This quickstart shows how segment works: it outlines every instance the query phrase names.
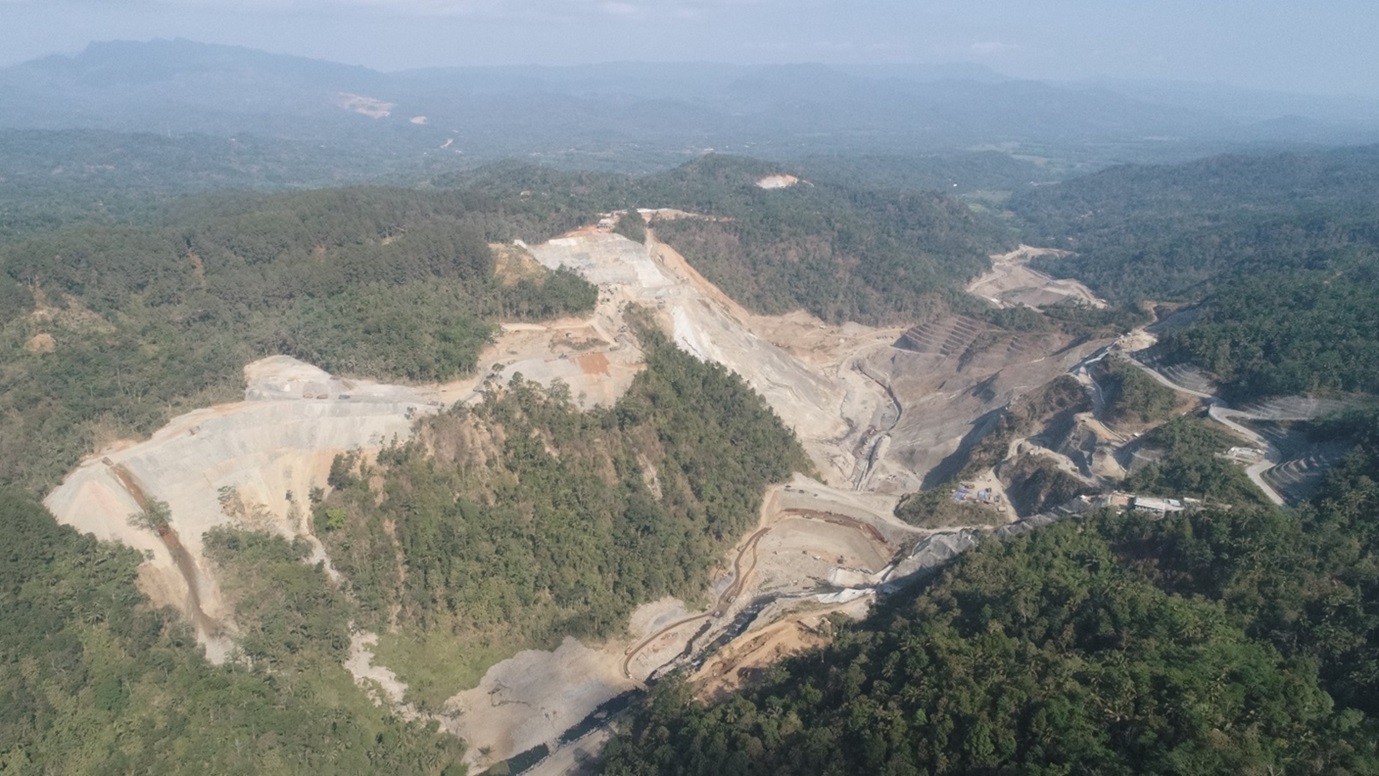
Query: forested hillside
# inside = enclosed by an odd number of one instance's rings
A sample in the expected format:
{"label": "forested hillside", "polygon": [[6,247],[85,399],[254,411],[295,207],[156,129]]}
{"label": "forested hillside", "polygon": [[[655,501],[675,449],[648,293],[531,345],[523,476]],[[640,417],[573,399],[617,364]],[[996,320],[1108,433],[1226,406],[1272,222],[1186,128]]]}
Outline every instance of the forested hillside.
{"label": "forested hillside", "polygon": [[704,200],[706,213],[728,218],[673,220],[659,227],[657,234],[681,251],[701,273],[722,288],[731,288],[737,300],[762,313],[777,314],[802,308],[829,322],[913,323],[930,314],[968,280],[989,266],[988,255],[1003,246],[1000,234],[959,203],[936,194],[920,192],[881,194],[806,183],[779,190],[762,190],[752,185],[753,180],[722,160],[707,159],[679,170],[663,184],[670,189],[692,185],[706,178],[721,181],[726,191],[719,200]]}
{"label": "forested hillside", "polygon": [[265,355],[286,353],[335,372],[398,380],[443,380],[471,371],[497,317],[544,317],[592,308],[594,288],[568,271],[506,285],[494,277],[494,259],[485,240],[510,236],[477,203],[454,193],[424,193],[377,188],[199,200],[166,211],[161,226],[76,227],[0,245],[0,335],[10,356],[0,377],[0,479],[33,487],[49,485],[83,453],[114,439],[144,435],[178,412],[231,398],[241,390],[243,364]]}
{"label": "forested hillside", "polygon": [[992,150],[943,156],[849,155],[810,156],[798,162],[800,174],[812,181],[880,191],[932,191],[961,196],[977,195],[997,195],[1023,188],[1034,182],[1045,182],[1066,177],[1068,171],[1058,164],[1043,164]]}
{"label": "forested hillside", "polygon": [[1172,390],[1156,381],[1142,370],[1123,359],[1103,359],[1101,363],[1103,370],[1098,377],[1105,397],[1105,418],[1114,424],[1145,424],[1164,420],[1170,416],[1178,401],[1178,397]]}
{"label": "forested hillside", "polygon": [[245,622],[253,626],[245,643],[256,665],[209,666],[179,613],[154,610],[134,584],[141,555],[61,526],[27,494],[0,490],[0,521],[7,537],[0,555],[0,769],[4,773],[100,774],[190,774],[399,773],[422,774],[458,773],[462,743],[423,725],[406,723],[369,700],[339,663],[349,611],[318,568],[302,564],[296,551],[279,538],[258,534],[225,534],[220,554],[235,585],[246,586]]}
{"label": "forested hillside", "polygon": [[0,240],[81,223],[107,225],[130,222],[148,223],[156,217],[160,206],[181,196],[223,190],[285,190],[360,183],[405,170],[418,177],[430,165],[458,167],[458,160],[401,160],[383,151],[374,155],[351,153],[317,144],[246,135],[230,138],[195,135],[164,136],[144,133],[127,134],[97,130],[46,131],[5,129],[0,136]]}
{"label": "forested hillside", "polygon": [[1184,495],[1203,499],[1218,505],[1258,506],[1264,504],[1262,494],[1249,480],[1239,465],[1220,457],[1220,453],[1239,441],[1221,427],[1191,416],[1179,416],[1144,435],[1144,443],[1157,452],[1157,458],[1125,479],[1125,487],[1134,492],[1171,497]]}
{"label": "forested hillside", "polygon": [[[380,453],[376,468],[347,457],[338,459],[330,480],[334,490],[315,510],[316,529],[362,607],[361,624],[394,635],[381,646],[420,699],[434,708],[478,677],[459,677],[457,667],[490,655],[533,646],[554,647],[564,635],[600,639],[618,631],[635,605],[667,595],[697,597],[710,565],[756,521],[764,486],[809,467],[800,445],[760,397],[733,374],[682,352],[648,326],[638,332],[647,350],[647,366],[614,407],[580,412],[560,388],[549,392],[518,377],[473,408],[461,407],[421,422],[414,441]],[[418,655],[428,645],[444,644],[442,654]]]}
{"label": "forested hillside", "polygon": [[1375,745],[1379,610],[1374,593],[1378,584],[1379,452],[1373,417],[1350,420],[1348,432],[1359,444],[1348,464],[1330,477],[1325,498],[1290,515],[1264,507],[1205,512],[1155,521],[1107,513],[1059,524],[1007,542],[986,541],[920,589],[897,598],[864,623],[845,629],[831,646],[785,662],[744,695],[709,707],[689,699],[682,685],[664,685],[607,752],[606,774],[704,774],[1066,772],[1123,773],[1374,773],[1379,766]]}
{"label": "forested hillside", "polygon": [[676,207],[713,217],[657,222],[658,234],[680,250],[708,277],[763,313],[803,308],[830,321],[912,323],[948,304],[972,304],[955,290],[987,264],[986,254],[1001,245],[997,230],[958,204],[933,193],[882,195],[822,184],[766,192],[753,184],[774,167],[750,160],[710,156],[676,170],[640,179],[598,173],[571,173],[507,164],[435,181],[446,188],[431,191],[367,188],[284,194],[221,195],[157,204],[139,216],[72,224],[0,242],[0,334],[14,356],[0,378],[0,403],[25,411],[2,414],[0,451],[27,453],[0,456],[0,474],[31,487],[49,482],[102,440],[145,434],[177,411],[228,398],[238,389],[242,364],[266,354],[287,353],[332,371],[389,379],[442,380],[470,370],[495,317],[543,317],[590,308],[594,289],[566,272],[506,286],[495,280],[487,242],[538,241],[591,222],[601,212],[633,205]]}
{"label": "forested hillside", "polygon": [[1169,167],[1120,167],[1053,186],[1034,188],[1011,198],[1010,206],[1025,222],[1027,239],[1076,251],[1070,258],[1042,260],[1042,267],[1058,275],[1078,277],[1108,298],[1128,303],[1145,299],[1201,304],[1191,324],[1167,336],[1165,348],[1170,357],[1194,361],[1220,375],[1228,392],[1238,399],[1301,392],[1379,392],[1379,342],[1371,335],[1379,326],[1379,221],[1372,206],[1379,193],[1379,146],[1309,154],[1220,157]]}
{"label": "forested hillside", "polygon": [[1001,226],[938,192],[890,190],[872,183],[855,187],[833,183],[805,181],[785,189],[764,190],[754,185],[762,177],[782,171],[781,166],[739,157],[708,155],[670,171],[635,179],[606,174],[562,172],[509,164],[437,179],[436,183],[500,200],[538,238],[585,223],[593,212],[633,207],[680,209],[708,218],[657,219],[652,225],[660,238],[683,253],[695,268],[750,309],[772,315],[802,308],[830,322],[915,323],[946,304],[981,309],[959,291],[966,281],[989,267],[989,254],[1014,244]]}

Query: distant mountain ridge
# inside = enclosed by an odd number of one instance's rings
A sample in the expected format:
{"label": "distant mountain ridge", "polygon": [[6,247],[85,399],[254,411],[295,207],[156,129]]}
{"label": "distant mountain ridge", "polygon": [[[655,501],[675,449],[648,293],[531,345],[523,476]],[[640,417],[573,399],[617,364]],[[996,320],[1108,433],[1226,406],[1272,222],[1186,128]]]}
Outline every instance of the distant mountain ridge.
{"label": "distant mountain ridge", "polygon": [[[1379,140],[1379,118],[1364,124],[1367,107],[1357,106],[1358,123],[1339,125],[1331,107],[1320,118],[1267,113],[1258,99],[1215,107],[1208,96],[1110,84],[1059,85],[1007,78],[977,65],[739,65],[688,63],[439,68],[391,73],[244,48],[175,40],[96,42],[76,56],[50,56],[0,70],[0,128],[47,129],[81,128],[231,136],[241,132],[368,151],[384,146],[398,153],[456,153],[484,158],[524,156],[576,166],[618,166],[631,170],[674,164],[710,148],[779,159],[835,152],[929,153],[988,148],[1034,152],[1054,148],[1091,147],[1108,162],[1189,156],[1242,143],[1325,142],[1329,136]],[[1315,104],[1292,99],[1279,105],[1292,109]]]}

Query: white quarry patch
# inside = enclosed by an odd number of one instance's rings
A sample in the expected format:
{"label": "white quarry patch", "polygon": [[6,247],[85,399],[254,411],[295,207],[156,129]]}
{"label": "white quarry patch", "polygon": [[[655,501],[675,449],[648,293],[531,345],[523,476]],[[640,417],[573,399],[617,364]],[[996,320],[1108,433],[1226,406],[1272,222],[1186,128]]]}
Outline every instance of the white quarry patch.
{"label": "white quarry patch", "polygon": [[762,178],[757,181],[755,185],[762,189],[770,190],[788,188],[799,184],[799,179],[795,176],[787,174],[774,174]]}
{"label": "white quarry patch", "polygon": [[875,596],[873,591],[858,589],[845,589],[835,593],[823,594],[818,594],[815,599],[821,603],[832,604],[839,604],[851,602],[869,596]]}
{"label": "white quarry patch", "polygon": [[341,108],[376,119],[387,118],[396,104],[375,98],[351,93],[340,92],[335,103]]}
{"label": "white quarry patch", "polygon": [[567,636],[556,651],[527,650],[494,666],[486,673],[478,687],[455,696],[446,705],[446,713],[458,721],[458,732],[470,744],[464,761],[473,771],[546,742],[554,742],[562,733],[582,720],[611,698],[636,687],[637,683],[621,675],[614,660],[606,652],[590,648]]}
{"label": "white quarry patch", "polygon": [[609,292],[624,291],[629,297],[644,301],[654,301],[664,298],[673,282],[671,277],[654,261],[646,247],[618,235],[590,231],[573,236],[558,238],[530,249],[537,261],[552,269],[564,266],[574,270],[590,282]]}
{"label": "white quarry patch", "polygon": [[716,361],[704,343],[700,340],[697,330],[682,307],[676,307],[672,313],[674,339],[677,345],[701,360],[708,362]]}

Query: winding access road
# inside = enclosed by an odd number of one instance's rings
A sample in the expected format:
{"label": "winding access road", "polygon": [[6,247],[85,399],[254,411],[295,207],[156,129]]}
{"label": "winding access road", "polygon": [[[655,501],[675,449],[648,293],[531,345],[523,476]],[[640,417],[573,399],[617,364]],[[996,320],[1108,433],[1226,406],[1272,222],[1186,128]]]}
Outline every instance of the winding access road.
{"label": "winding access road", "polygon": [[1198,391],[1174,382],[1158,371],[1130,356],[1131,362],[1158,382],[1173,390],[1209,400],[1208,414],[1211,418],[1221,423],[1265,452],[1262,460],[1247,467],[1245,471],[1247,476],[1274,505],[1284,506],[1287,501],[1263,477],[1263,473],[1282,462],[1280,451],[1260,434],[1236,422],[1231,418],[1240,418],[1248,420],[1266,420],[1271,419],[1259,415],[1229,408],[1215,395]]}
{"label": "winding access road", "polygon": [[1218,401],[1213,401],[1209,406],[1208,412],[1210,417],[1226,426],[1261,449],[1265,451],[1264,458],[1246,468],[1246,473],[1249,478],[1265,495],[1274,505],[1285,506],[1285,499],[1262,477],[1263,473],[1281,462],[1282,458],[1280,451],[1262,435],[1232,420],[1232,417],[1260,420],[1267,419],[1258,415],[1230,409]]}
{"label": "winding access road", "polygon": [[[630,664],[642,650],[666,634],[688,624],[712,617],[720,617],[744,589],[746,577],[755,569],[757,562],[756,548],[762,537],[770,531],[772,527],[768,526],[759,529],[750,536],[736,557],[734,563],[734,580],[719,597],[713,609],[703,613],[680,619],[660,629],[632,647],[626,652],[621,666],[624,676],[631,679]],[[743,562],[750,552],[751,565],[743,569]]]}
{"label": "winding access road", "polygon": [[[720,595],[712,609],[703,613],[682,618],[663,627],[628,649],[621,664],[621,670],[626,678],[631,679],[630,663],[647,647],[665,635],[686,625],[706,619],[722,617],[746,588],[747,581],[758,564],[757,548],[762,538],[775,528],[774,524],[760,528],[748,537],[734,560],[733,581]],[[815,510],[791,509],[780,511],[777,518],[794,517],[817,520],[854,529],[862,533],[870,540],[885,546],[891,545],[875,526],[863,521],[834,513]]]}

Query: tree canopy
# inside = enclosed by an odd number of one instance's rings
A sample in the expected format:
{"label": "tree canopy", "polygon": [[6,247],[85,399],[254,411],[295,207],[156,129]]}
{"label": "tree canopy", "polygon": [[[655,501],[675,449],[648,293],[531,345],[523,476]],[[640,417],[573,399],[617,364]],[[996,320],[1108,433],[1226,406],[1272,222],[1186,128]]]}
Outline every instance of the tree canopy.
{"label": "tree canopy", "polygon": [[[414,441],[380,453],[376,468],[342,457],[332,471],[333,492],[314,511],[317,530],[363,608],[362,621],[379,630],[424,640],[429,633],[443,633],[460,653],[496,644],[555,647],[563,636],[602,638],[616,633],[636,605],[666,595],[697,597],[711,565],[757,520],[765,486],[809,465],[798,443],[765,402],[734,374],[686,354],[645,326],[639,335],[647,347],[647,366],[615,406],[579,412],[563,387],[549,392],[519,377],[491,391],[482,403],[421,421]],[[437,705],[462,687],[441,685],[425,670],[410,672],[399,670],[423,699]]]}
{"label": "tree canopy", "polygon": [[1293,514],[1257,506],[1157,520],[1109,513],[1060,523],[1008,541],[985,541],[914,592],[898,594],[867,620],[844,630],[830,646],[787,660],[739,697],[709,706],[691,699],[683,683],[662,685],[607,750],[606,774],[753,774],[1083,772],[1108,773],[1370,773],[1379,767],[1374,741],[1379,651],[1379,563],[1378,448],[1372,418],[1362,422],[1361,443],[1347,465],[1332,475],[1325,497]]}
{"label": "tree canopy", "polygon": [[1379,392],[1379,342],[1372,334],[1379,326],[1379,219],[1371,206],[1379,192],[1379,145],[1305,154],[1223,156],[1171,166],[1125,166],[1014,195],[1009,206],[1023,222],[1026,240],[1070,249],[1073,256],[1041,260],[1040,267],[1061,276],[1077,277],[1114,302],[1153,300],[1197,304],[1190,321],[1164,336],[1163,349],[1170,359],[1192,361],[1219,374],[1229,395],[1238,400],[1302,392]]}

